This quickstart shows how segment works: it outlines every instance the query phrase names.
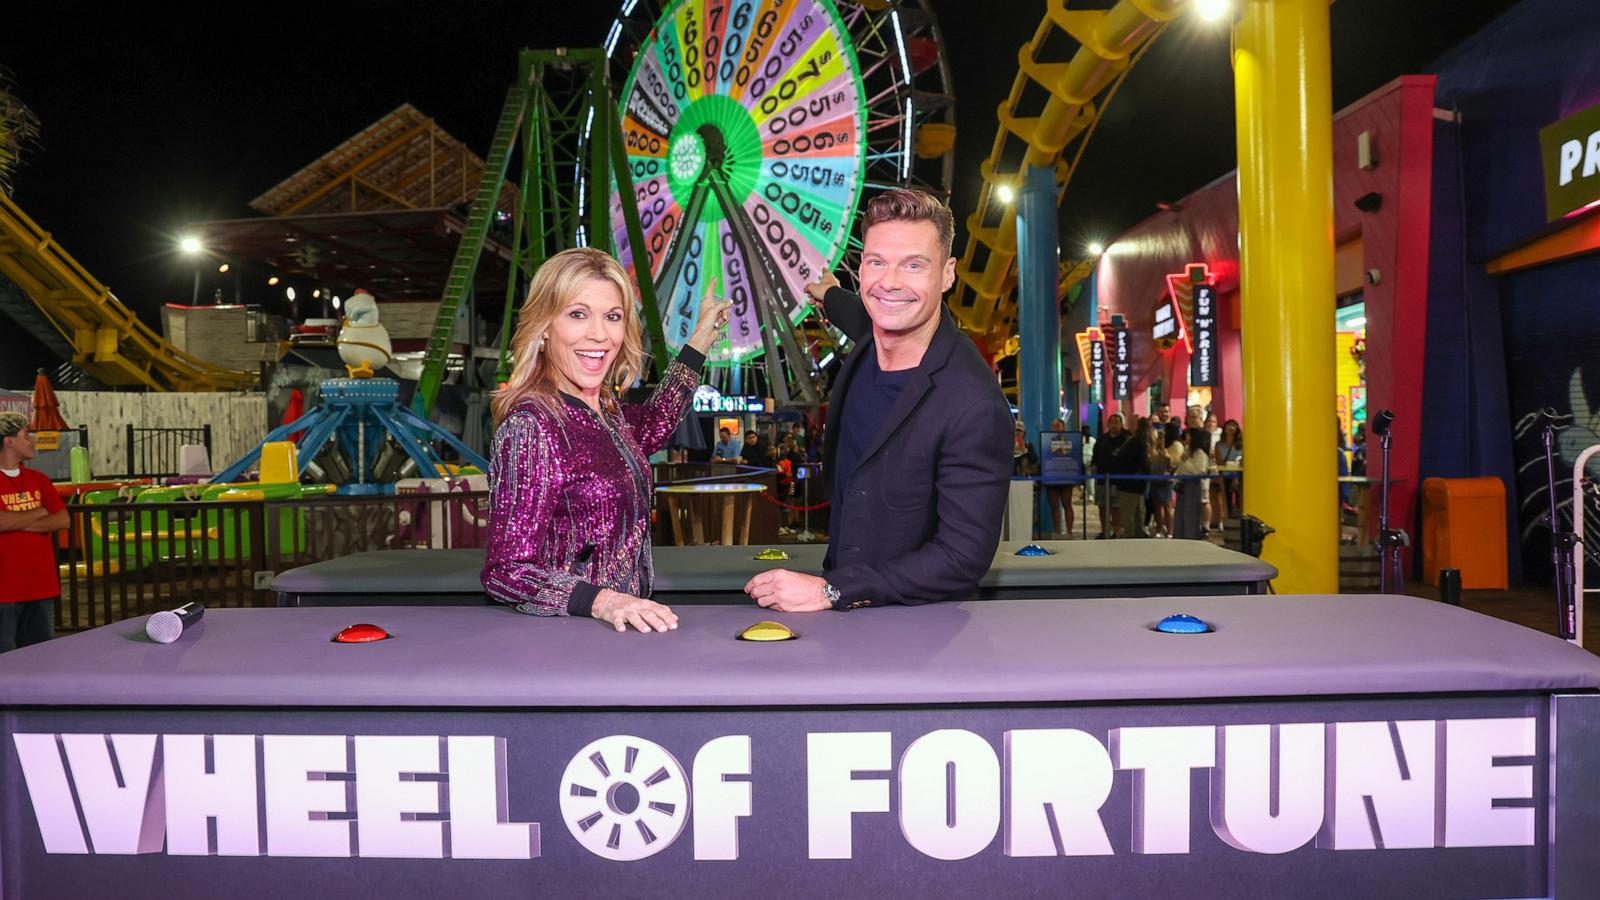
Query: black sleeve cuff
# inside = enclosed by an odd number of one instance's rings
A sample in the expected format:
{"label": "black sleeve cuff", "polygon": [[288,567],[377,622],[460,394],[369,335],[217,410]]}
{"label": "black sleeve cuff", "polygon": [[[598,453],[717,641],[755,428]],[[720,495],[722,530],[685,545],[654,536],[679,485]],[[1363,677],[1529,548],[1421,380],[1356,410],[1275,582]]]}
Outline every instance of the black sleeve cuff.
{"label": "black sleeve cuff", "polygon": [[680,350],[675,360],[684,365],[692,371],[698,373],[702,370],[706,356],[686,343]]}
{"label": "black sleeve cuff", "polygon": [[855,572],[849,571],[860,567],[850,567],[846,569],[834,569],[827,573],[825,580],[840,591],[840,601],[833,606],[834,610],[843,612],[877,605],[868,595],[867,577],[858,578],[854,575],[870,576],[868,572]]}
{"label": "black sleeve cuff", "polygon": [[593,605],[601,588],[597,585],[588,582],[580,581],[574,586],[568,604],[568,614],[572,616],[592,616]]}

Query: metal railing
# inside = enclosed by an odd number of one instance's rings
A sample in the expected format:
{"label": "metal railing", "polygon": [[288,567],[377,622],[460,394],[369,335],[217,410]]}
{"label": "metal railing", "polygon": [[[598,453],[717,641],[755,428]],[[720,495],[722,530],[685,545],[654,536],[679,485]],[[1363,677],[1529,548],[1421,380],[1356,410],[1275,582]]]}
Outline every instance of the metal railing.
{"label": "metal railing", "polygon": [[[1082,539],[1089,539],[1090,513],[1091,505],[1097,512],[1108,508],[1107,518],[1115,518],[1117,514],[1115,503],[1119,494],[1130,491],[1142,498],[1153,485],[1171,482],[1175,485],[1204,482],[1215,480],[1223,484],[1222,497],[1227,506],[1227,517],[1237,516],[1239,511],[1230,500],[1229,483],[1242,478],[1242,469],[1222,469],[1202,475],[1181,475],[1174,473],[1155,475],[1122,475],[1106,473],[1067,475],[1041,475],[1013,476],[1013,480],[1034,481],[1042,488],[1084,488],[1079,494],[1080,513],[1076,529]],[[1040,528],[1050,533],[1044,526],[1049,523],[1040,522]]]}
{"label": "metal railing", "polygon": [[212,427],[208,424],[197,427],[137,427],[129,423],[125,428],[126,469],[122,474],[128,477],[170,477],[178,474],[181,447],[185,445],[203,444],[210,459],[212,452]]}
{"label": "metal railing", "polygon": [[290,568],[372,550],[480,547],[487,541],[488,492],[362,496],[334,496],[270,501],[70,504],[68,530],[57,537],[57,559],[62,595],[56,611],[56,627],[64,632],[96,627],[194,600],[221,608],[275,605],[268,589],[274,575]]}

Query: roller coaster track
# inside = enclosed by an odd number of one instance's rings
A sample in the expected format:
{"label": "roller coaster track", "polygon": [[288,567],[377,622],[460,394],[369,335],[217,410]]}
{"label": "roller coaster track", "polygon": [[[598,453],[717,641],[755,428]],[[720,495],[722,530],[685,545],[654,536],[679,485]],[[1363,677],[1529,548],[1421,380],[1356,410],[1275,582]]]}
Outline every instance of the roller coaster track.
{"label": "roller coaster track", "polygon": [[[976,211],[967,220],[968,238],[958,259],[956,286],[948,304],[965,330],[999,350],[1015,327],[1017,309],[1015,290],[1017,242],[1014,212],[997,194],[1001,186],[1018,189],[1028,165],[1053,169],[1059,201],[1106,106],[1132,65],[1183,7],[1187,0],[1121,0],[1107,10],[1070,10],[1067,0],[1048,0],[1048,9],[1032,39],[1019,48],[1018,73],[1010,93],[997,110],[999,125],[990,157],[980,166],[983,183]],[[1062,265],[1061,280],[1063,287],[1086,274],[1087,268],[1075,260]],[[1051,61],[1064,56],[1058,47],[1076,48],[1065,61]],[[1024,116],[1025,104],[1038,108],[1037,114]]]}
{"label": "roller coaster track", "polygon": [[236,391],[254,387],[259,380],[256,372],[222,369],[177,349],[144,323],[22,211],[10,198],[0,193],[0,307],[42,343],[108,386],[137,386],[156,391]]}

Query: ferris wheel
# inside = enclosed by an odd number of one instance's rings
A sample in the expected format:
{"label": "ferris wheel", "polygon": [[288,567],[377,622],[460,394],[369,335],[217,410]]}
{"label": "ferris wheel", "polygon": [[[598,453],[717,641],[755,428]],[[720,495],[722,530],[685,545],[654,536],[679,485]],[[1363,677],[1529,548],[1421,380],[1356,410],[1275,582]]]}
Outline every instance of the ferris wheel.
{"label": "ferris wheel", "polygon": [[[734,302],[726,339],[711,351],[708,363],[726,368],[757,368],[779,404],[819,402],[818,373],[839,338],[820,325],[804,292],[804,285],[840,265],[853,272],[859,245],[853,222],[862,202],[876,191],[915,186],[947,198],[952,167],[954,100],[935,18],[923,0],[626,0],[604,43],[615,81],[624,84],[618,102],[634,195],[626,197],[611,186],[611,222],[623,265],[655,286],[667,341],[674,350],[684,343],[708,291]],[[622,203],[635,204],[645,236],[640,260],[626,239]]]}

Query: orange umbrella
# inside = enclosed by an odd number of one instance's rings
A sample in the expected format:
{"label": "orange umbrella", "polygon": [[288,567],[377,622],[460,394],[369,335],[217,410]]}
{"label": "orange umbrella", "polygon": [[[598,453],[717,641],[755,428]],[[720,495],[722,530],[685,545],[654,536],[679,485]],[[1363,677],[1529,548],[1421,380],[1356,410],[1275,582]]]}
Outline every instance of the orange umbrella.
{"label": "orange umbrella", "polygon": [[31,426],[32,431],[64,431],[69,429],[60,413],[58,402],[51,385],[43,369],[39,369],[35,381],[32,402],[34,410]]}

